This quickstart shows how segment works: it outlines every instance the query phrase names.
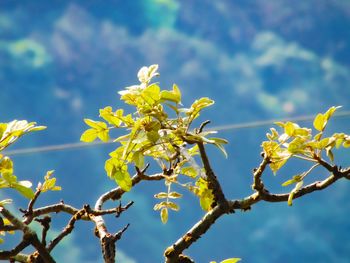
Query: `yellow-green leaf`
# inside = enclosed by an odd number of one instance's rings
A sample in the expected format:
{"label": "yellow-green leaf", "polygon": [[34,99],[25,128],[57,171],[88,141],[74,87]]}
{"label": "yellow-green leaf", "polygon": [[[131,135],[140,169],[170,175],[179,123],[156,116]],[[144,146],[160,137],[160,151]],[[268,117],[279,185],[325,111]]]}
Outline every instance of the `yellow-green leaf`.
{"label": "yellow-green leaf", "polygon": [[291,184],[297,183],[297,182],[301,181],[302,177],[301,175],[294,175],[292,179],[288,180],[281,185],[283,186],[287,186]]}
{"label": "yellow-green leaf", "polygon": [[143,83],[148,84],[150,81],[154,76],[158,76],[160,74],[156,71],[158,70],[158,66],[159,65],[155,64],[148,67],[145,66],[141,68],[138,72],[137,76],[140,82]]}
{"label": "yellow-green leaf", "polygon": [[168,197],[168,193],[162,192],[159,193],[154,195],[155,198],[160,199],[164,199]]}
{"label": "yellow-green leaf", "polygon": [[34,197],[34,193],[32,189],[22,185],[19,183],[12,183],[11,186],[13,188],[16,190],[25,197],[29,199],[32,199]]}
{"label": "yellow-green leaf", "polygon": [[346,140],[343,144],[344,149],[345,148],[349,148],[350,146],[350,139],[348,140]]}
{"label": "yellow-green leaf", "polygon": [[132,159],[135,164],[138,168],[143,168],[144,164],[144,157],[142,153],[143,152],[137,151],[133,153],[133,155]]}
{"label": "yellow-green leaf", "polygon": [[240,259],[242,258],[229,258],[231,259],[227,259],[220,262],[221,263],[236,263],[242,260]]}
{"label": "yellow-green leaf", "polygon": [[5,157],[1,159],[0,164],[0,173],[8,173],[12,174],[13,172],[13,163],[11,159],[9,157],[5,156]]}
{"label": "yellow-green leaf", "polygon": [[107,129],[107,124],[104,122],[98,121],[94,121],[90,119],[85,118],[84,121],[86,124],[92,128],[97,129],[95,130]]}
{"label": "yellow-green leaf", "polygon": [[121,189],[127,192],[131,190],[132,186],[132,182],[131,178],[129,174],[126,170],[116,169],[112,175],[112,176],[120,187],[121,187]]}
{"label": "yellow-green leaf", "polygon": [[12,203],[12,199],[3,199],[5,200],[1,200],[0,203],[0,207],[5,205],[8,204]]}
{"label": "yellow-green leaf", "polygon": [[103,109],[100,109],[99,114],[100,112],[100,117],[107,121],[109,123],[117,127],[119,127],[122,121],[121,118],[112,112],[112,107],[108,106]]}
{"label": "yellow-green leaf", "polygon": [[295,129],[295,124],[291,122],[287,122],[284,127],[285,133],[289,136],[293,136]]}
{"label": "yellow-green leaf", "polygon": [[323,131],[327,121],[324,115],[320,113],[319,113],[314,120],[313,125],[315,129],[319,131]]}
{"label": "yellow-green leaf", "polygon": [[168,196],[168,197],[172,199],[181,198],[182,196],[183,195],[177,192],[170,192]]}
{"label": "yellow-green leaf", "polygon": [[161,214],[161,220],[163,224],[166,224],[168,220],[168,210],[167,208],[163,208],[161,211],[160,216]]}
{"label": "yellow-green leaf", "polygon": [[288,205],[291,206],[292,206],[292,201],[294,197],[295,193],[296,193],[300,190],[303,185],[303,181],[301,181],[297,183],[294,188],[290,193],[288,199]]}
{"label": "yellow-green leaf", "polygon": [[104,142],[108,142],[109,140],[109,131],[107,128],[106,130],[102,130],[98,131],[97,136],[100,140]]}
{"label": "yellow-green leaf", "polygon": [[90,142],[94,141],[97,137],[98,135],[98,131],[95,129],[91,128],[91,129],[86,130],[81,136],[80,140],[84,142]]}
{"label": "yellow-green leaf", "polygon": [[196,170],[195,168],[191,166],[192,167],[183,167],[181,170],[181,174],[183,174],[192,178],[195,178],[198,174],[197,168]]}
{"label": "yellow-green leaf", "polygon": [[173,86],[173,90],[171,91],[169,91],[165,90],[161,91],[160,96],[161,94],[160,98],[163,100],[165,100],[177,103],[177,104],[181,102],[181,93],[178,87],[174,84]]}

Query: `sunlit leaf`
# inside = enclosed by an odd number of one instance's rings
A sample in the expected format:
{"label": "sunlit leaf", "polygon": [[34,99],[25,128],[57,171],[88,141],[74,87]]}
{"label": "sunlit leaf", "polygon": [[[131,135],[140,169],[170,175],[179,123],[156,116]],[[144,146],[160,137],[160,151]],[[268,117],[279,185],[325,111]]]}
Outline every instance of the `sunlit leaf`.
{"label": "sunlit leaf", "polygon": [[315,117],[313,124],[314,128],[319,131],[323,131],[327,121],[324,115],[320,113]]}
{"label": "sunlit leaf", "polygon": [[231,259],[227,259],[220,262],[221,263],[236,263],[242,260],[240,259],[242,258],[229,258]]}
{"label": "sunlit leaf", "polygon": [[3,199],[5,200],[1,200],[0,203],[0,207],[5,205],[10,204],[12,203],[12,199]]}
{"label": "sunlit leaf", "polygon": [[119,127],[122,122],[121,118],[114,113],[113,114],[112,107],[108,106],[103,109],[100,109],[99,114],[100,112],[100,117],[102,118],[112,125]]}
{"label": "sunlit leaf", "polygon": [[132,181],[130,175],[127,170],[123,169],[115,169],[113,174],[112,175],[112,176],[120,187],[125,191],[127,192],[131,190],[132,186]]}
{"label": "sunlit leaf", "polygon": [[95,121],[94,121],[90,119],[85,118],[84,121],[87,125],[97,130],[106,129],[107,129],[107,124],[105,122]]}
{"label": "sunlit leaf", "polygon": [[138,168],[143,168],[144,164],[144,157],[142,153],[143,152],[136,151],[138,152],[134,152],[133,155],[132,159],[135,164]]}
{"label": "sunlit leaf", "polygon": [[155,198],[160,199],[164,199],[168,197],[168,193],[162,192],[159,193],[154,195]]}
{"label": "sunlit leaf", "polygon": [[34,197],[34,193],[32,189],[22,185],[19,183],[12,183],[11,186],[11,188],[14,188],[16,190],[25,197],[29,199],[32,199]]}
{"label": "sunlit leaf", "polygon": [[3,158],[2,158],[0,162],[0,173],[8,173],[12,174],[13,172],[13,164],[12,160],[8,157],[7,156]]}
{"label": "sunlit leaf", "polygon": [[143,83],[148,84],[151,79],[155,76],[158,76],[159,74],[158,72],[157,74],[158,67],[159,66],[155,64],[148,67],[145,66],[140,69],[137,75],[138,78],[141,83]]}
{"label": "sunlit leaf", "polygon": [[168,196],[168,197],[172,199],[181,198],[182,196],[182,194],[175,192],[170,192]]}
{"label": "sunlit leaf", "polygon": [[98,135],[98,131],[92,128],[87,130],[81,135],[81,136],[80,140],[84,142],[90,142],[94,141],[97,137]]}
{"label": "sunlit leaf", "polygon": [[161,211],[160,216],[161,216],[161,220],[163,224],[166,224],[168,220],[168,210],[167,208],[163,208]]}
{"label": "sunlit leaf", "polygon": [[295,129],[295,124],[291,122],[286,122],[288,123],[285,123],[284,129],[286,134],[289,136],[293,136]]}
{"label": "sunlit leaf", "polygon": [[181,174],[183,174],[192,178],[195,178],[198,174],[197,168],[196,170],[195,168],[191,166],[189,167],[183,167],[181,170]]}
{"label": "sunlit leaf", "polygon": [[302,176],[300,175],[294,175],[292,179],[288,180],[281,185],[284,186],[288,186],[288,185],[296,183],[302,180]]}
{"label": "sunlit leaf", "polygon": [[291,206],[292,206],[292,201],[294,197],[295,193],[296,193],[301,189],[303,185],[303,181],[301,181],[297,183],[294,188],[290,193],[288,199],[288,205]]}
{"label": "sunlit leaf", "polygon": [[45,176],[44,177],[44,182],[43,184],[39,184],[38,188],[43,192],[50,191],[60,191],[61,189],[61,187],[56,185],[56,178],[52,176],[54,172],[54,170],[49,170],[51,171],[47,171]]}
{"label": "sunlit leaf", "polygon": [[181,93],[178,87],[174,83],[173,88],[173,89],[174,90],[170,91],[165,90],[161,91],[161,99],[165,101],[169,101],[177,103],[177,104],[181,102]]}

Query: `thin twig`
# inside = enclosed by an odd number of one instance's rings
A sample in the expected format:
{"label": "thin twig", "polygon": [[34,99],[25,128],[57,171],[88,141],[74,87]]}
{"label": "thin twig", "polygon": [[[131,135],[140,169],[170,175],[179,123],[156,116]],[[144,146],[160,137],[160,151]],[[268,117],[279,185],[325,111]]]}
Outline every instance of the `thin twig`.
{"label": "thin twig", "polygon": [[216,204],[222,205],[225,205],[227,201],[223,192],[220,184],[215,174],[212,169],[208,158],[205,149],[204,145],[202,142],[198,142],[197,144],[199,148],[200,154],[205,171],[208,184],[208,188],[211,189],[214,196],[214,201],[212,205],[213,208]]}

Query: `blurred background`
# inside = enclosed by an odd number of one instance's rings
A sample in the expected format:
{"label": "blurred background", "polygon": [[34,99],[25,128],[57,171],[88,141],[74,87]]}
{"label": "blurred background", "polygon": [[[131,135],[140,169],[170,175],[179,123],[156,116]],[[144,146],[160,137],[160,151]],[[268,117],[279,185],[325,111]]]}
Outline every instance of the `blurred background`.
{"label": "blurred background", "polygon": [[[215,100],[216,104],[205,112],[203,118],[212,120],[211,127],[227,127],[219,135],[229,140],[227,160],[217,150],[208,147],[213,166],[228,198],[241,198],[251,193],[252,171],[260,162],[260,145],[270,125],[258,125],[254,122],[285,118],[299,117],[326,111],[331,105],[343,105],[339,112],[350,111],[350,2],[346,0],[269,1],[191,0],[184,1],[174,0],[95,1],[89,0],[16,1],[0,0],[0,122],[8,122],[14,119],[24,119],[48,126],[47,130],[26,136],[7,151],[20,149],[78,142],[81,134],[86,128],[82,118],[97,119],[99,109],[109,105],[115,109],[123,106],[116,91],[137,83],[136,73],[142,65],[160,64],[160,86],[170,89],[173,82],[177,83],[183,94],[183,104],[188,106],[198,97],[207,96]],[[218,261],[231,257],[240,257],[245,262],[261,263],[296,262],[350,262],[349,182],[342,180],[324,191],[296,200],[291,208],[285,203],[259,203],[249,212],[237,212],[233,215],[222,218],[196,243],[186,253],[198,262]],[[154,194],[164,189],[163,182],[138,185],[122,199],[123,204],[133,199],[136,203],[119,218],[107,217],[110,232],[116,232],[127,223],[132,224],[118,244],[118,261],[124,263],[147,263],[162,262],[164,249],[175,241],[203,215],[196,198],[186,193],[180,212],[169,214],[169,223],[163,226],[157,212],[153,211]],[[114,145],[99,146],[22,154],[10,154],[15,162],[15,173],[21,179],[28,179],[35,183],[42,179],[46,171],[53,169],[63,191],[43,194],[36,205],[43,205],[63,201],[80,208],[85,203],[93,204],[100,194],[116,186],[105,174],[103,165]],[[54,251],[58,262],[102,262],[98,240],[93,236],[93,223],[78,222],[75,231]],[[297,162],[287,165],[275,178],[269,170],[263,177],[274,192],[291,191],[279,185],[293,175],[308,168],[308,164]],[[331,121],[329,131],[350,133],[350,116],[346,114]],[[65,214],[53,215],[52,237],[60,231],[70,219]],[[349,151],[335,151],[336,162],[344,166],[350,165]],[[311,181],[325,178],[328,174],[321,169],[309,177]],[[6,243],[0,245],[1,250],[11,247],[16,237],[8,236]],[[15,197],[15,206],[26,207],[26,199]],[[12,191],[1,191],[0,198],[11,196]],[[307,121],[299,124],[311,127],[313,122]],[[248,129],[244,124],[253,122]]]}

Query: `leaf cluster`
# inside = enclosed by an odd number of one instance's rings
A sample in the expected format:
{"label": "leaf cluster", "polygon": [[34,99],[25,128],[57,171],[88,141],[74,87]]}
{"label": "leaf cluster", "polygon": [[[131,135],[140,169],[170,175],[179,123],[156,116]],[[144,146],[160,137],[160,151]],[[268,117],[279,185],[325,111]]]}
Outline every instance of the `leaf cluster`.
{"label": "leaf cluster", "polygon": [[[172,184],[176,184],[192,192],[199,197],[201,206],[205,210],[209,210],[213,197],[206,185],[202,170],[195,160],[195,155],[198,155],[197,143],[212,144],[217,147],[226,155],[223,145],[227,143],[225,139],[208,137],[215,131],[202,131],[202,129],[191,129],[191,125],[204,109],[214,104],[214,101],[206,97],[194,101],[190,107],[186,108],[181,104],[181,91],[175,83],[169,91],[161,89],[159,83],[152,82],[153,77],[158,76],[158,64],[140,68],[138,74],[139,84],[127,87],[119,92],[120,98],[124,103],[132,106],[136,111],[127,114],[121,109],[113,110],[111,105],[101,109],[99,113],[100,121],[85,119],[85,123],[90,127],[81,135],[81,140],[85,142],[91,142],[98,138],[106,142],[111,140],[111,130],[120,129],[127,131],[124,135],[112,140],[120,145],[109,154],[110,158],[105,163],[105,169],[108,177],[114,180],[125,191],[129,191],[132,187],[132,182],[128,166],[133,165],[140,169],[145,168],[145,157],[155,160],[160,167],[165,180],[167,192],[162,192],[154,196],[165,200],[155,205],[154,210],[160,210],[162,223],[168,222],[168,209],[179,211],[179,206],[168,199],[175,199],[171,188]],[[179,193],[176,198],[181,198]]]}
{"label": "leaf cluster", "polygon": [[333,150],[342,146],[345,148],[350,148],[350,136],[343,133],[335,133],[328,137],[323,137],[328,122],[338,108],[333,106],[324,113],[319,113],[315,118],[313,122],[314,134],[312,129],[301,127],[297,124],[292,122],[276,122],[275,124],[281,128],[283,132],[279,133],[274,127],[270,129],[271,132],[266,135],[269,140],[262,143],[263,152],[269,159],[270,163],[269,166],[275,175],[292,157],[308,161],[315,164],[307,171],[296,175],[282,184],[282,186],[295,185],[289,194],[288,204],[292,206],[292,201],[294,194],[300,190],[303,185],[305,177],[315,168],[319,165],[319,161],[322,157],[322,154],[325,154],[331,162],[334,162],[334,157]]}

